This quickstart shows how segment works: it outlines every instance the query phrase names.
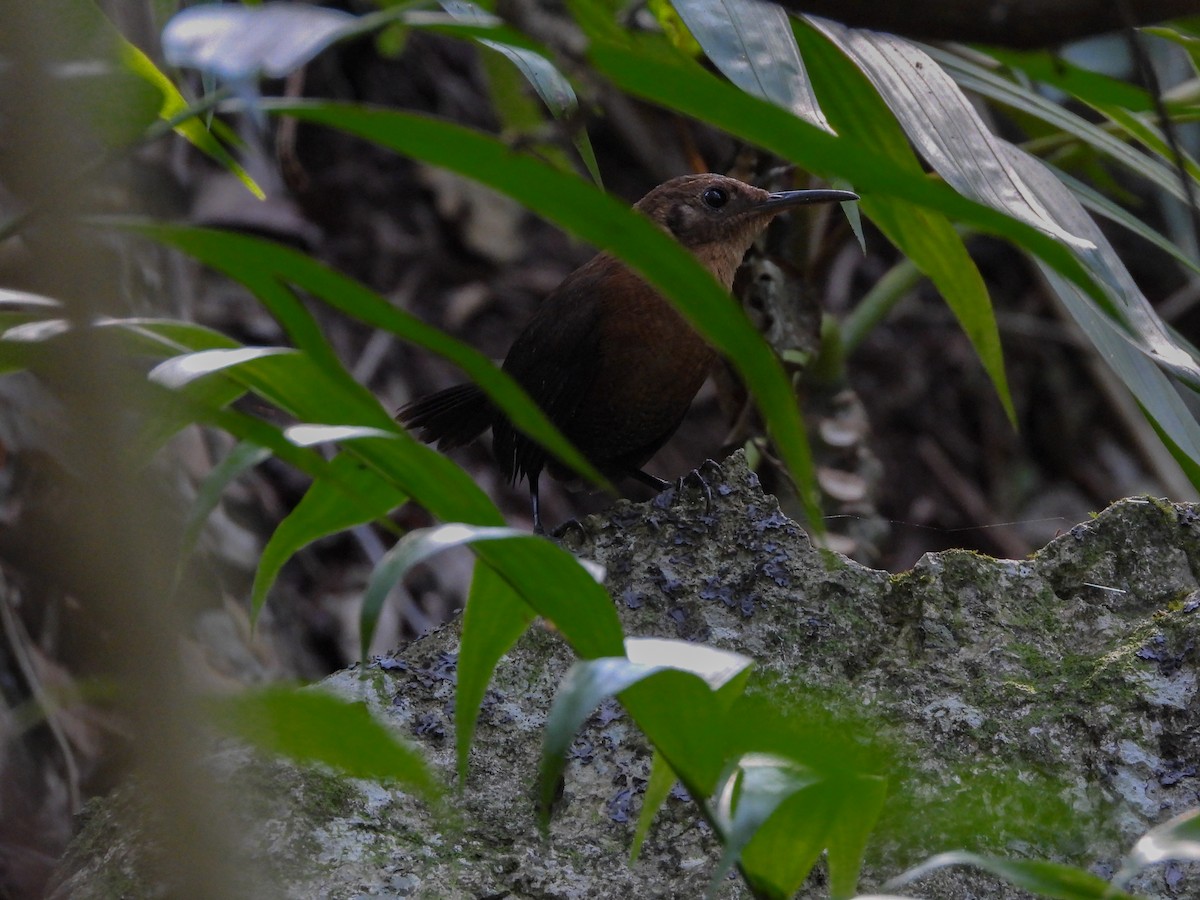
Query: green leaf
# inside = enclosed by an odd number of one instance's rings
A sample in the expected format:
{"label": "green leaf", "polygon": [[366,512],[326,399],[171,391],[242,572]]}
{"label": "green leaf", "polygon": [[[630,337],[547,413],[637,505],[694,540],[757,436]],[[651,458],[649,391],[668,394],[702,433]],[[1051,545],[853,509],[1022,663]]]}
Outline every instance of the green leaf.
{"label": "green leaf", "polygon": [[285,437],[295,445],[306,447],[366,438],[396,439],[397,435],[395,431],[376,428],[368,426],[300,424],[287,427],[284,431]]}
{"label": "green leaf", "polygon": [[219,721],[262,749],[287,756],[299,762],[325,764],[355,778],[396,780],[430,800],[437,797],[442,788],[418,751],[398,740],[393,732],[374,718],[362,702],[349,703],[320,691],[274,686],[244,692],[235,696],[211,701]]}
{"label": "green leaf", "polygon": [[941,68],[924,52],[891,36],[849,30],[828,21],[818,26],[855,60],[881,92],[907,132],[936,170],[960,191],[1051,233],[1070,244],[1089,270],[1107,289],[1108,297],[1096,298],[1133,332],[1147,355],[1191,384],[1200,387],[1200,366],[1172,337],[1129,275],[1116,253],[1073,195],[1036,159],[990,134],[973,108]]}
{"label": "green leaf", "polygon": [[1181,199],[1186,199],[1173,168],[1145,155],[1104,129],[1065,108],[1052,100],[1020,86],[999,74],[960,55],[932,47],[924,47],[925,52],[948,72],[960,86],[1010,108],[1024,112],[1076,138],[1139,177],[1144,178]]}
{"label": "green leaf", "polygon": [[187,517],[177,573],[182,576],[185,561],[190,557],[201,532],[212,513],[218,505],[225,490],[240,476],[269,458],[271,454],[267,449],[249,442],[244,441],[234,446],[230,451],[205,477],[198,490]]}
{"label": "green leaf", "polygon": [[[607,482],[561,435],[522,389],[487,357],[402,310],[354,280],[337,273],[301,253],[261,239],[212,230],[143,224],[132,226],[151,237],[181,249],[210,266],[242,282],[262,300],[287,329],[290,337],[328,376],[359,395],[360,401],[378,409],[378,402],[349,376],[328,344],[312,316],[280,282],[293,283],[321,299],[324,303],[373,327],[385,330],[454,362],[480,385],[521,431],[532,437],[577,471],[602,485]],[[310,420],[335,421],[325,416],[302,416]]]}
{"label": "green leaf", "polygon": [[1200,428],[1194,415],[1179,395],[1172,380],[1150,361],[1139,348],[1070,284],[1043,267],[1043,272],[1061,303],[1087,336],[1102,358],[1130,391],[1161,435],[1168,439],[1172,451],[1183,454],[1192,465],[1183,469],[1198,487],[1196,466],[1200,464]]}
{"label": "green leaf", "polygon": [[958,865],[967,865],[987,871],[1018,887],[1040,896],[1065,900],[1137,900],[1131,896],[1086,870],[1062,864],[1036,860],[1009,860],[987,857],[964,851],[953,851],[935,856],[886,883],[884,889],[893,889],[905,886],[940,868]]}
{"label": "green leaf", "polygon": [[170,65],[198,69],[225,81],[244,82],[259,77],[284,78],[308,62],[333,43],[359,32],[363,19],[338,10],[308,5],[273,2],[254,7],[206,4],[183,9],[168,21],[162,32],[163,53]]}
{"label": "green leaf", "polygon": [[1112,104],[1137,112],[1154,111],[1154,103],[1148,92],[1133,84],[1083,68],[1058,55],[1045,51],[1025,51],[989,46],[983,49],[986,55],[1007,67],[1021,72],[1030,79],[1053,87],[1088,104]]}
{"label": "green leaf", "polygon": [[[985,284],[957,231],[943,215],[892,197],[866,195],[860,205],[887,237],[934,283],[964,329],[992,382],[1011,423],[1016,420],[1006,376],[998,328]],[[827,114],[840,135],[878,149],[906,171],[920,175],[922,168],[894,117],[863,74],[814,29],[802,21],[797,23],[796,34],[807,57],[812,61],[816,85],[825,102]],[[860,335],[851,335],[851,345],[860,339]]]}
{"label": "green leaf", "polygon": [[[798,762],[768,754],[747,754],[736,761],[722,780],[712,810],[714,821],[722,837],[723,851],[710,883],[706,897],[712,898],[727,874],[738,862],[748,844],[782,804],[796,794],[821,782],[821,776],[810,768]],[[789,865],[803,870],[805,877],[823,848],[822,836],[827,827],[828,811],[814,816],[812,808],[803,824],[809,826],[793,836],[797,839],[784,849]],[[779,872],[767,872],[769,882],[777,882]],[[747,872],[754,884],[756,873]]]}
{"label": "green leaf", "polygon": [[1172,860],[1193,862],[1200,861],[1200,807],[1185,812],[1150,830],[1137,841],[1113,882],[1118,885],[1124,885],[1141,870],[1150,866]]}
{"label": "green leaf", "polygon": [[258,199],[265,199],[265,192],[217,138],[205,126],[199,118],[187,115],[191,107],[175,85],[138,47],[123,41],[120,48],[122,61],[127,69],[157,89],[161,96],[159,119],[166,122],[175,122],[174,131],[231,172]]}
{"label": "green leaf", "polygon": [[722,82],[689,61],[677,57],[666,60],[660,46],[623,46],[594,39],[589,55],[597,69],[625,92],[663,105],[737,135],[828,178],[844,177],[864,196],[887,195],[911,201],[983,231],[1009,238],[1050,263],[1054,268],[1101,303],[1110,302],[1095,280],[1065,246],[1033,227],[956,193],[943,183],[907,171],[867,144],[828,134],[767,103],[759,101]]}
{"label": "green leaf", "polygon": [[677,780],[675,774],[661,754],[655,749],[652,758],[649,777],[642,799],[642,803],[631,846],[630,857],[631,864],[637,861],[655,815],[665,802]]}
{"label": "green leaf", "polygon": [[812,88],[805,66],[791,29],[788,13],[780,6],[755,0],[674,0],[675,8],[710,60],[733,83],[748,93],[773,103],[815,126],[831,131]]}
{"label": "green leaf", "polygon": [[272,355],[285,354],[295,354],[295,349],[276,347],[241,347],[234,349],[209,349],[173,357],[155,367],[148,375],[151,380],[171,389],[178,389],[199,378]]}
{"label": "green leaf", "polygon": [[505,527],[472,526],[461,524],[446,524],[440,526],[413,530],[400,539],[383,557],[374,569],[364,595],[360,621],[360,650],[362,661],[366,661],[369,646],[385,601],[392,589],[416,566],[432,556],[445,550],[481,541],[531,537],[524,532]]}
{"label": "green leaf", "polygon": [[[491,39],[479,38],[480,43],[506,57],[522,74],[534,88],[555,118],[561,118],[571,115],[578,107],[578,100],[571,84],[544,55],[527,49]],[[500,22],[497,18],[487,13],[478,5],[467,0],[440,0],[441,7],[456,20],[478,25],[488,25]]]}
{"label": "green leaf", "polygon": [[455,695],[456,747],[457,769],[460,790],[465,787],[469,757],[469,751],[487,686],[499,660],[526,630],[535,617],[533,610],[498,573],[481,562],[477,562],[463,618],[460,646],[457,663],[457,681]]}
{"label": "green leaf", "polygon": [[623,646],[623,631],[611,598],[582,562],[555,544],[539,536],[525,534],[517,538],[479,543],[472,546],[473,552],[497,572],[535,612],[552,623],[579,656],[586,659],[618,654]]}
{"label": "green leaf", "polygon": [[407,496],[354,456],[343,452],[333,459],[329,464],[336,477],[316,479],[295,508],[278,526],[263,550],[255,577],[251,595],[252,614],[257,616],[284,563],[303,547],[322,537],[382,518],[407,500]]}
{"label": "green leaf", "polygon": [[1085,208],[1123,227],[1142,238],[1173,258],[1178,263],[1200,274],[1200,263],[1165,236],[1115,202],[1109,197],[1058,168],[1048,166],[1056,177],[1068,187]]}
{"label": "green leaf", "polygon": [[851,897],[855,894],[865,854],[868,839],[882,812],[887,793],[887,780],[881,776],[863,775],[858,777],[844,790],[839,790],[837,799],[841,807],[831,823],[827,851],[827,861],[830,877],[830,891],[832,900]]}
{"label": "green leaf", "polygon": [[719,700],[717,692],[728,687],[740,692],[752,661],[742,655],[679,641],[629,638],[625,641],[627,656],[590,659],[574,664],[562,681],[547,718],[539,777],[539,812],[544,827],[548,820],[556,787],[566,763],[566,755],[573,738],[592,711],[602,700],[618,695],[637,723],[694,795],[707,796],[712,790],[723,762],[721,720],[730,700]]}
{"label": "green leaf", "polygon": [[1021,172],[1011,165],[1002,141],[994,136],[948,74],[926,53],[901,38],[882,33],[848,28],[827,20],[811,17],[807,19],[863,71],[897,118],[910,140],[938,174],[960,193],[1026,223],[1076,249],[1088,249],[1090,242],[1065,228],[1037,194],[1025,182]]}

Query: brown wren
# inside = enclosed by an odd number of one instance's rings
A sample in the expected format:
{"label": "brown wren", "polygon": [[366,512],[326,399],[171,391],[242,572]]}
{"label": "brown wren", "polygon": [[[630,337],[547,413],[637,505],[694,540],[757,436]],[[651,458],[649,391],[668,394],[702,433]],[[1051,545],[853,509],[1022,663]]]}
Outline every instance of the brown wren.
{"label": "brown wren", "polygon": [[[524,389],[567,439],[607,478],[631,477],[660,491],[669,485],[641,468],[675,432],[718,355],[661,294],[616,258],[602,252],[566,277],[545,299],[510,349],[502,366]],[[700,261],[728,291],[746,250],[777,214],[799,205],[859,199],[855,193],[837,190],[800,190],[771,193],[723,175],[699,174],[674,178],[652,190],[633,207],[665,229]],[[538,502],[540,475],[544,467],[558,480],[573,478],[573,473],[514,427],[477,386],[465,383],[419,399],[400,409],[398,419],[444,451],[464,445],[491,427],[494,455],[509,482],[528,479],[535,531],[543,532]]]}

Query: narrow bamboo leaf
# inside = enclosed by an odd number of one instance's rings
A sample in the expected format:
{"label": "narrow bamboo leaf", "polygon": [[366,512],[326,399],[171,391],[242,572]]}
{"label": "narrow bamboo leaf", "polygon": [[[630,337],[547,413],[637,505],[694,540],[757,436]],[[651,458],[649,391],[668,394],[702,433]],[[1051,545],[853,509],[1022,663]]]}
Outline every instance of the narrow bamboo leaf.
{"label": "narrow bamboo leaf", "polygon": [[626,656],[599,658],[576,663],[564,678],[547,717],[540,777],[540,809],[544,824],[548,818],[555,788],[564,767],[567,748],[592,710],[603,700],[618,694],[643,731],[687,785],[701,795],[710,793],[722,763],[720,721],[728,706],[715,692],[729,686],[744,686],[743,678],[753,661],[739,654],[680,641],[632,638],[625,640]]}
{"label": "narrow bamboo leaf", "polygon": [[1147,416],[1178,451],[1191,461],[1193,468],[1184,467],[1190,478],[1200,461],[1200,428],[1194,415],[1179,395],[1170,379],[1106,317],[1101,313],[1071,285],[1043,266],[1043,271],[1059,299],[1090,340],[1104,360],[1132,393]]}
{"label": "narrow bamboo leaf", "polygon": [[[723,778],[712,808],[713,817],[722,837],[723,851],[710,883],[706,897],[712,898],[727,874],[740,860],[744,851],[761,828],[785,802],[795,795],[822,782],[821,776],[810,768],[795,761],[769,754],[747,754],[736,761]],[[800,823],[802,830],[795,834],[797,841],[786,848],[786,857],[790,865],[797,865],[807,873],[823,848],[828,814],[813,815],[810,808],[808,817]],[[761,865],[758,871],[748,871],[748,875],[778,885],[778,872],[762,871]]]}
{"label": "narrow bamboo leaf", "polygon": [[1172,860],[1193,862],[1200,861],[1200,807],[1185,812],[1150,830],[1137,841],[1114,881],[1118,885],[1125,885],[1138,872],[1149,866]]}
{"label": "narrow bamboo leaf", "polygon": [[688,61],[675,57],[666,60],[659,46],[621,45],[595,39],[588,54],[597,70],[626,92],[660,104],[737,135],[828,178],[840,176],[849,180],[863,196],[878,194],[898,197],[935,210],[981,231],[1006,237],[1040,257],[1102,304],[1109,301],[1095,279],[1065,246],[1036,228],[962,196],[943,183],[906,171],[869,145],[828,134],[767,103],[759,101],[722,82]]}
{"label": "narrow bamboo leaf", "polygon": [[1075,137],[1140,178],[1144,178],[1182,199],[1183,195],[1179,180],[1172,167],[1159,160],[1148,157],[1104,129],[1074,113],[1050,99],[1023,88],[997,73],[958,54],[932,47],[924,47],[925,51],[950,74],[959,85],[1003,105],[1029,114]]}
{"label": "narrow bamboo leaf", "polygon": [[823,20],[817,26],[860,66],[884,96],[911,138],[939,173],[959,190],[1042,228],[1044,219],[1054,226],[1043,229],[1069,243],[1090,270],[1106,287],[1122,321],[1132,328],[1146,353],[1190,383],[1200,386],[1200,366],[1171,339],[1157,314],[1142,295],[1114,251],[1075,198],[1040,162],[991,134],[945,72],[924,52],[892,36],[850,30]]}
{"label": "narrow bamboo leaf", "polygon": [[1147,91],[1135,85],[1079,66],[1059,55],[1044,51],[1021,51],[989,46],[985,49],[986,55],[1007,67],[1021,72],[1030,79],[1056,88],[1064,93],[1089,104],[1095,103],[1116,105],[1136,112],[1154,111],[1154,102]]}
{"label": "narrow bamboo leaf", "polygon": [[364,600],[364,622],[372,624],[388,591],[411,567],[440,551],[455,546],[468,546],[510,586],[530,608],[553,623],[578,654],[586,658],[608,655],[622,647],[621,627],[610,597],[582,562],[545,538],[514,529],[479,527],[463,524],[449,524],[412,532],[399,542],[376,568]]}
{"label": "narrow bamboo leaf", "polygon": [[188,513],[180,557],[178,572],[182,574],[183,564],[191,555],[204,525],[219,503],[224,492],[238,477],[263,462],[270,457],[270,450],[244,440],[236,445],[204,478]]}
{"label": "narrow bamboo leaf", "polygon": [[181,118],[189,110],[189,104],[174,84],[152,61],[147,55],[134,45],[122,39],[120,50],[122,62],[128,70],[156,88],[161,93],[160,119],[168,122],[180,120],[173,128],[176,132],[200,150],[218,162],[239,179],[248,190],[259,199],[265,199],[265,192],[200,119],[195,117]]}
{"label": "narrow bamboo leaf", "polygon": [[840,791],[838,797],[840,809],[831,824],[827,853],[830,882],[830,893],[832,900],[844,900],[855,895],[868,839],[882,812],[887,793],[887,780],[880,776],[864,775],[855,779],[850,790]]}
{"label": "narrow bamboo leaf", "polygon": [[1051,170],[1060,181],[1069,188],[1082,205],[1091,212],[1102,216],[1152,244],[1184,266],[1200,275],[1200,263],[1182,250],[1177,244],[1099,191],[1060,169],[1050,166]]}
{"label": "narrow bamboo leaf", "polygon": [[1018,887],[1040,896],[1065,900],[1137,900],[1099,877],[1085,870],[1062,864],[1033,860],[1009,860],[987,857],[964,851],[953,851],[935,856],[886,883],[884,889],[896,889],[911,883],[938,869],[958,865],[967,865],[987,871]]}
{"label": "narrow bamboo leaf", "polygon": [[351,777],[397,781],[428,799],[435,799],[441,792],[441,786],[418,751],[398,740],[393,732],[375,719],[362,702],[349,703],[320,691],[271,686],[212,701],[217,719],[245,739],[270,752],[282,754],[300,762],[328,765]]}
{"label": "narrow bamboo leaf", "polygon": [[243,82],[261,75],[281,79],[305,64],[331,44],[356,31],[359,25],[358,17],[330,8],[280,2],[267,2],[254,7],[234,5],[202,5],[184,9],[171,18],[163,29],[162,42],[164,55],[170,65],[200,69],[229,82]]}
{"label": "narrow bamboo leaf", "polygon": [[7,312],[11,311],[47,313],[63,308],[61,302],[53,298],[20,290],[0,287],[0,310]]}
{"label": "narrow bamboo leaf", "polygon": [[251,593],[251,614],[256,617],[285,562],[303,547],[318,539],[352,527],[382,518],[405,502],[407,496],[353,456],[343,451],[328,464],[335,477],[315,479],[301,500],[276,528],[262,552]]}
{"label": "narrow bamboo leaf", "polygon": [[1172,338],[1165,324],[1139,288],[1113,248],[1098,227],[1071,193],[1043,164],[1017,148],[1010,145],[1004,148],[1011,166],[1019,170],[1024,180],[1039,192],[1064,225],[1091,242],[1093,249],[1082,254],[1091,271],[1097,274],[1106,286],[1109,298],[1116,303],[1117,320],[1130,330],[1137,346],[1155,363],[1171,372],[1195,389],[1200,389],[1200,364]]}
{"label": "narrow bamboo leaf", "polygon": [[850,29],[831,21],[809,16],[809,20],[861,68],[885,100],[911,140],[934,169],[956,190],[1034,227],[1077,249],[1087,249],[1092,243],[1064,229],[1036,193],[1010,165],[999,140],[991,132],[948,74],[927,54],[907,41],[884,33]]}
{"label": "narrow bamboo leaf", "polygon": [[457,680],[455,694],[456,752],[459,790],[465,788],[469,757],[469,752],[488,683],[500,659],[527,629],[535,616],[534,611],[498,573],[481,562],[476,563],[469,595],[463,617],[461,639],[457,663]]}
{"label": "narrow bamboo leaf", "polygon": [[886,236],[932,281],[966,333],[992,382],[1010,423],[1015,427],[1017,420],[1007,380],[998,326],[986,285],[960,235],[946,218],[935,213],[889,197],[862,203],[864,210]]}
{"label": "narrow bamboo leaf", "polygon": [[366,438],[396,439],[397,432],[366,426],[301,424],[290,426],[284,430],[284,436],[296,446],[309,447],[324,444]]}
{"label": "narrow bamboo leaf", "polygon": [[659,752],[655,750],[652,757],[649,777],[642,799],[642,803],[631,844],[630,859],[631,864],[636,862],[657,811],[663,806],[677,780],[673,771]]}
{"label": "narrow bamboo leaf", "polygon": [[[1116,106],[1096,106],[1095,108],[1125,132],[1140,142],[1148,149],[1174,166],[1173,170],[1178,184],[1179,178],[1175,152],[1161,132],[1152,122],[1155,113],[1136,114]],[[1200,179],[1200,167],[1192,156],[1188,154],[1184,148],[1180,147],[1180,158],[1185,171],[1194,182]],[[1186,193],[1181,186],[1178,190],[1182,192],[1186,198]]]}
{"label": "narrow bamboo leaf", "polygon": [[521,538],[472,544],[473,552],[496,571],[536,613],[551,622],[579,656],[587,659],[614,655],[621,652],[624,636],[612,599],[583,562],[544,538],[526,534]]}
{"label": "narrow bamboo leaf", "polygon": [[733,83],[748,93],[775,104],[817,127],[832,132],[815,95],[790,26],[788,13],[780,6],[760,0],[674,0],[675,8],[710,60]]}
{"label": "narrow bamboo leaf", "polygon": [[[480,43],[505,56],[524,76],[534,88],[552,114],[557,118],[568,116],[578,108],[578,101],[572,85],[545,56],[527,49],[490,39],[480,38]],[[455,19],[473,24],[486,25],[498,20],[470,0],[440,0],[442,8]]]}
{"label": "narrow bamboo leaf", "polygon": [[[701,795],[708,795],[720,769],[720,713],[710,689],[699,676],[660,665],[634,663],[624,657],[606,657],[576,662],[563,679],[547,716],[538,782],[538,808],[541,827],[547,827],[557,786],[566,764],[567,753],[576,733],[599,703],[618,694],[649,739],[686,784]],[[650,688],[635,694],[636,687]]]}
{"label": "narrow bamboo leaf", "polygon": [[[1007,383],[999,332],[986,286],[958,233],[944,216],[897,198],[867,194],[861,204],[885,235],[934,283],[964,329],[992,381],[1010,421],[1015,423],[1015,413]],[[796,36],[814,68],[814,81],[826,103],[826,112],[840,135],[866,144],[887,155],[898,166],[917,175],[923,170],[895,119],[862,72],[809,25],[802,21],[796,24]],[[852,347],[862,336],[850,334],[847,341]]]}
{"label": "narrow bamboo leaf", "polygon": [[360,653],[364,663],[381,612],[387,597],[395,586],[404,579],[414,566],[445,550],[481,541],[517,538],[532,539],[527,533],[506,527],[471,526],[457,523],[411,531],[393,546],[374,568],[363,597],[360,621]]}
{"label": "narrow bamboo leaf", "polygon": [[388,147],[483,182],[592,243],[622,258],[677,304],[685,316],[731,360],[756,397],[786,462],[801,486],[812,528],[819,529],[819,505],[807,441],[788,379],[766,343],[705,269],[681,246],[653,224],[581,180],[566,176],[531,158],[515,155],[506,145],[478,132],[412,114],[332,105],[274,104],[272,110],[354,133]]}
{"label": "narrow bamboo leaf", "polygon": [[697,675],[715,692],[740,679],[753,666],[753,660],[741,654],[700,644],[677,640],[653,638],[630,637],[625,640],[626,657],[633,664],[671,668]]}
{"label": "narrow bamboo leaf", "polygon": [[301,253],[261,239],[219,231],[183,227],[140,224],[133,227],[151,237],[181,249],[210,266],[242,282],[268,304],[299,348],[307,352],[332,378],[359,392],[360,400],[378,406],[369,393],[350,378],[309,313],[278,281],[284,281],[298,285],[335,309],[431,351],[459,365],[511,419],[515,425],[577,471],[601,485],[607,481],[565,440],[523,390],[487,357],[389,303],[385,298]]}
{"label": "narrow bamboo leaf", "polygon": [[68,320],[59,318],[33,320],[16,325],[6,330],[3,336],[3,341],[11,345],[22,344],[31,344],[49,341],[59,337],[71,330],[72,324]]}
{"label": "narrow bamboo leaf", "polygon": [[[351,452],[395,487],[441,519],[485,525],[502,525],[502,515],[469,477],[448,458],[419,443],[400,429],[374,396],[344,369],[314,318],[290,289],[270,276],[273,252],[282,249],[268,242],[245,243],[223,240],[237,236],[208,231],[149,226],[143,223],[128,226],[187,251],[194,251],[205,261],[243,281],[281,321],[302,354],[264,357],[235,370],[251,387],[301,421],[334,422],[373,427],[388,433],[389,438],[354,440]],[[366,294],[368,303],[376,296],[351,280],[333,277],[333,285],[321,284],[327,291],[343,285],[356,300],[355,287]],[[305,262],[332,277],[329,271],[296,253],[287,260],[295,264],[301,278]],[[288,367],[320,371],[299,377]]]}
{"label": "narrow bamboo leaf", "polygon": [[241,347],[234,349],[209,349],[174,357],[160,364],[150,371],[147,378],[171,389],[178,389],[199,378],[272,355],[295,353],[293,349],[277,347]]}

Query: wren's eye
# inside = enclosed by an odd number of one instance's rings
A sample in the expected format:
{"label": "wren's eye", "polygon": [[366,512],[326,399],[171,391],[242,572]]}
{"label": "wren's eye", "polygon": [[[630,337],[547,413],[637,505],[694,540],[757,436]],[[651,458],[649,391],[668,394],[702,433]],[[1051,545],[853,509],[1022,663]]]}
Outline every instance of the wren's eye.
{"label": "wren's eye", "polygon": [[714,210],[722,208],[728,201],[729,197],[727,191],[721,188],[715,187],[710,187],[703,192],[702,197],[703,202],[709,207]]}

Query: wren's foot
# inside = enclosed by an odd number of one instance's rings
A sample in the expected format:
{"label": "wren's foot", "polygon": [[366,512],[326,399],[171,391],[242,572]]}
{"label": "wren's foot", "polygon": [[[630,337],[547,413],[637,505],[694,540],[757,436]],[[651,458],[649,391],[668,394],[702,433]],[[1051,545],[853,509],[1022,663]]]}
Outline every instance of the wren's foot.
{"label": "wren's foot", "polygon": [[674,497],[682,493],[684,486],[690,482],[698,486],[705,496],[705,518],[711,518],[713,509],[713,498],[711,488],[704,474],[706,470],[714,471],[718,476],[722,471],[719,464],[709,459],[696,468],[677,479],[674,484],[656,478],[643,472],[631,473],[641,482],[660,491],[653,503],[663,509],[673,504]]}
{"label": "wren's foot", "polygon": [[570,531],[576,531],[581,541],[587,537],[587,531],[578,519],[572,518],[565,521],[552,531],[548,536],[561,543],[565,543],[565,538]]}
{"label": "wren's foot", "polygon": [[677,491],[681,492],[686,483],[691,482],[697,485],[703,492],[705,499],[705,517],[711,517],[713,510],[713,498],[711,486],[703,473],[708,470],[719,476],[722,471],[720,465],[711,459],[706,459],[701,465],[680,477],[677,483]]}

